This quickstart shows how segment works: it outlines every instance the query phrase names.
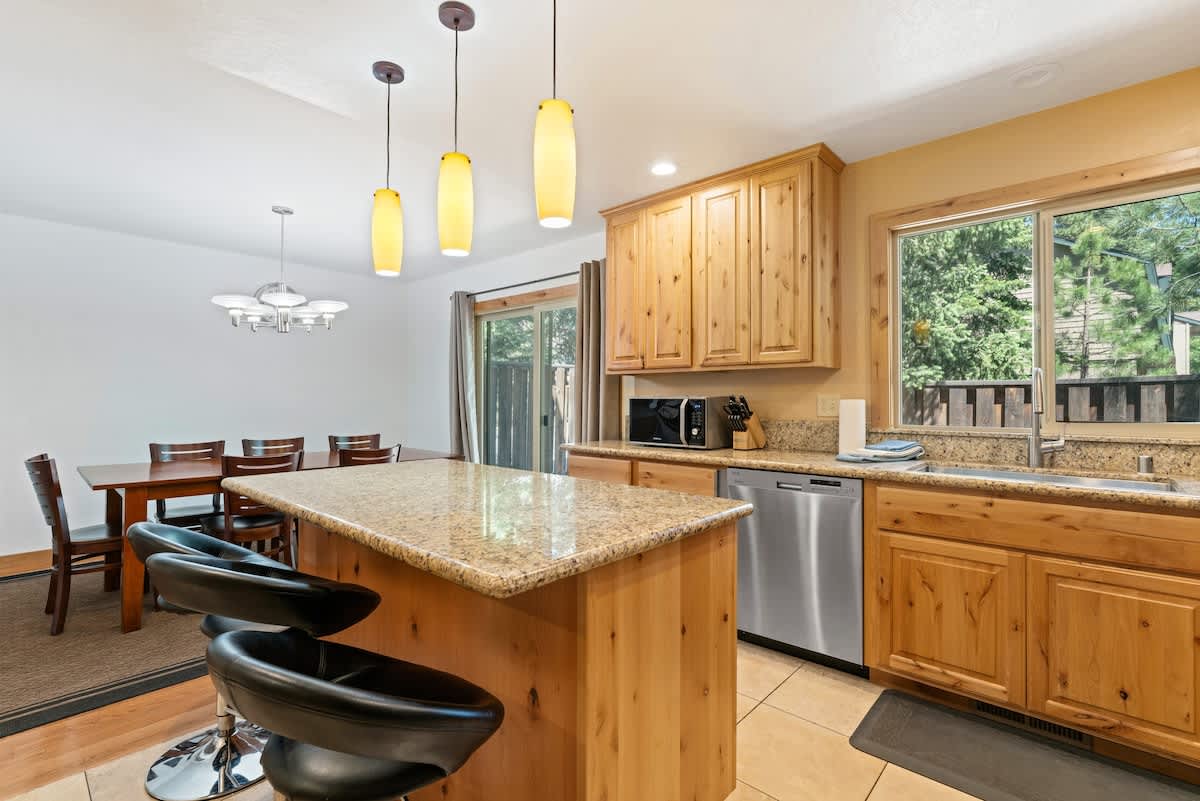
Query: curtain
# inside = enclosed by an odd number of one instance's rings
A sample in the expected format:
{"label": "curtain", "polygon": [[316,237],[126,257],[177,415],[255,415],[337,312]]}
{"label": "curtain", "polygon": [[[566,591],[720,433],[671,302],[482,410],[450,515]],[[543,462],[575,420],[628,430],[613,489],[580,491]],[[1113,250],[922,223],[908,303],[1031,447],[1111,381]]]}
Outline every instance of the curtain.
{"label": "curtain", "polygon": [[450,367],[450,420],[451,450],[469,462],[479,462],[478,419],[476,405],[475,332],[474,299],[469,293],[458,291],[451,296]]}
{"label": "curtain", "polygon": [[572,442],[580,442],[620,438],[620,377],[606,374],[604,346],[605,261],[585,262],[580,266],[577,316],[576,359],[576,390],[574,395]]}

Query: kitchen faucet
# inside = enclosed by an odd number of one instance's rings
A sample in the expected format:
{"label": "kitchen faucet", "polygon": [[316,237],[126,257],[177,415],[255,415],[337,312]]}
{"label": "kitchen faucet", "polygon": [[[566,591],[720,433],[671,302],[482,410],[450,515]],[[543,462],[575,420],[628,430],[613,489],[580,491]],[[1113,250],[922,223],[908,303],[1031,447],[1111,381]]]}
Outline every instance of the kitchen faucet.
{"label": "kitchen faucet", "polygon": [[1041,417],[1044,412],[1045,405],[1044,396],[1044,373],[1042,367],[1034,367],[1032,371],[1031,418],[1031,432],[1028,439],[1028,465],[1032,468],[1042,467],[1044,454],[1060,452],[1065,449],[1065,437],[1060,436],[1057,440],[1043,441],[1041,433]]}

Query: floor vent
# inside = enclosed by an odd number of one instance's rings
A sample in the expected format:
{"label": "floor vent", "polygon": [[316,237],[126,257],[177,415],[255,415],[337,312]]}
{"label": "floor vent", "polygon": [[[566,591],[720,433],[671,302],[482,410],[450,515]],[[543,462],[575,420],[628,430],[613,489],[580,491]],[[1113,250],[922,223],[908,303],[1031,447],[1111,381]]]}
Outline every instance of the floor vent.
{"label": "floor vent", "polygon": [[1092,746],[1092,736],[1074,729],[981,701],[975,701],[974,706],[976,712],[1026,730],[1069,744],[1087,748]]}

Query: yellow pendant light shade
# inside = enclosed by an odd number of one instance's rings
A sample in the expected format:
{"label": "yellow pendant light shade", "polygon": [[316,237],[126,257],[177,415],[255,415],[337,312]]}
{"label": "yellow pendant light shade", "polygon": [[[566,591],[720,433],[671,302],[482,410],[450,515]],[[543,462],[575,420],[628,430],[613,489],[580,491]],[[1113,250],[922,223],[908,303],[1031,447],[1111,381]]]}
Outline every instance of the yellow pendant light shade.
{"label": "yellow pendant light shade", "polygon": [[389,188],[381,188],[374,193],[374,206],[372,218],[372,250],[375,274],[386,277],[394,277],[399,275],[402,266],[404,238],[403,225],[403,213],[399,193]]}
{"label": "yellow pendant light shade", "polygon": [[445,256],[464,257],[470,254],[473,229],[473,181],[470,157],[458,151],[443,154],[440,166],[438,184],[438,227],[441,251]]}
{"label": "yellow pendant light shade", "polygon": [[535,191],[538,218],[541,225],[550,228],[562,228],[570,225],[573,218],[576,178],[576,152],[572,107],[564,100],[555,98],[542,101],[536,117],[534,137],[534,169]]}

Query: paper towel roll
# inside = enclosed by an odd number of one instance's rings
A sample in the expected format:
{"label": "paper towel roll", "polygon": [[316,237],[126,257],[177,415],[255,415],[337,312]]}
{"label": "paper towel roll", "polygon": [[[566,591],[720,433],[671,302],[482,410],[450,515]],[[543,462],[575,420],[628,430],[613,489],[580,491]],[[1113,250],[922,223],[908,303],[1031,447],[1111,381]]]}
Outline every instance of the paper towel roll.
{"label": "paper towel roll", "polygon": [[839,405],[839,453],[845,453],[865,447],[866,441],[866,403],[864,399],[841,399]]}

